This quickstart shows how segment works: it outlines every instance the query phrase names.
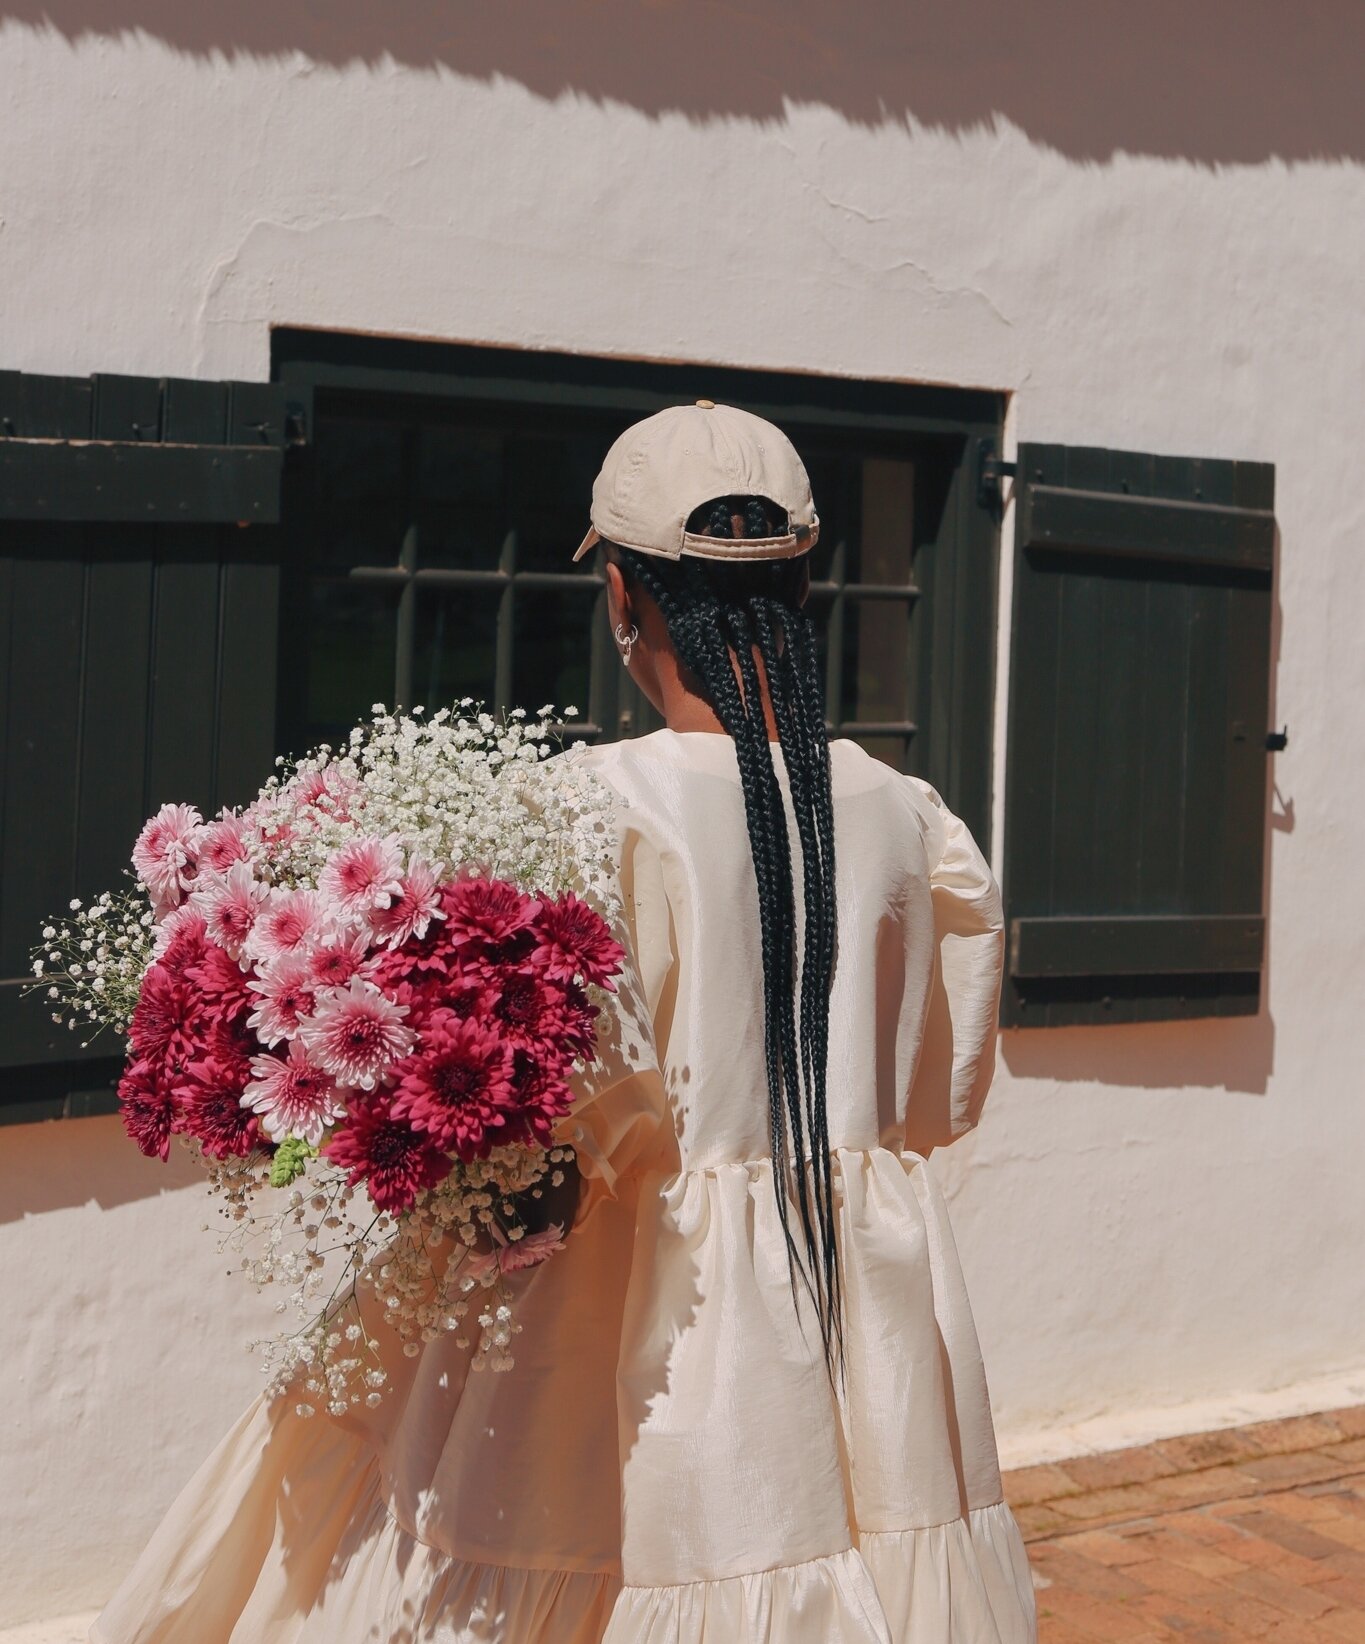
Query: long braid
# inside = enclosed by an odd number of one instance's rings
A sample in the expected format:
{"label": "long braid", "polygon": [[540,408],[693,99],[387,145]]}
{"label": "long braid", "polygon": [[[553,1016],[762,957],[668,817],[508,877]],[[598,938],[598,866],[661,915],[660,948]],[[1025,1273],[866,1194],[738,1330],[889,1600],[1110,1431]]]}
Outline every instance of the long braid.
{"label": "long braid", "polygon": [[[812,625],[795,598],[795,562],[666,562],[611,544],[624,570],[655,600],[683,666],[693,675],[735,744],[758,895],[765,1012],[764,1045],[774,1189],[795,1296],[798,1273],[817,1308],[826,1361],[842,1365],[842,1314],[826,1092],[829,993],[834,968],[836,923],[833,817],[828,740]],[[804,912],[799,988],[796,973],[796,904],[786,811],[764,716],[755,649],[767,677],[801,850]],[[729,538],[736,499],[718,498],[695,511],[688,528]],[[769,506],[762,498],[747,498],[741,506],[746,536],[775,534]],[[792,1186],[800,1225],[800,1247],[789,1222]],[[807,1178],[806,1139],[812,1155]]]}
{"label": "long braid", "polygon": [[[792,637],[797,628],[810,629],[804,612],[792,612],[771,599],[755,598],[751,602],[765,668],[772,686],[774,713],[787,768],[802,856],[805,913],[800,991],[800,1032],[808,1133],[812,1138],[828,1136],[826,1076],[828,1027],[828,983],[832,970],[832,936],[835,913],[832,811],[829,780],[820,780],[829,759],[821,705],[813,723],[807,710],[811,704],[796,677]],[[842,1346],[841,1287],[836,1258],[835,1219],[831,1153],[827,1146],[813,1146],[814,1188],[825,1294],[830,1298],[826,1323]]]}

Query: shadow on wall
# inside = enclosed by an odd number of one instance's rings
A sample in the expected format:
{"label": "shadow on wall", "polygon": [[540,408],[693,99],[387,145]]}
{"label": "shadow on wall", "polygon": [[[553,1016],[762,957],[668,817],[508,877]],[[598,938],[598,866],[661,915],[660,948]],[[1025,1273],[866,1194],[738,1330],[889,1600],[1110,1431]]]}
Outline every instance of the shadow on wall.
{"label": "shadow on wall", "polygon": [[[182,1149],[173,1149],[168,1162],[143,1157],[129,1141],[118,1118],[112,1115],[71,1121],[61,1120],[7,1128],[0,1156],[0,1224],[92,1202],[106,1209],[204,1183],[203,1173]],[[203,1202],[204,1219],[216,1220],[216,1205]]]}
{"label": "shadow on wall", "polygon": [[401,0],[382,8],[367,0],[305,0],[294,6],[251,0],[230,8],[187,5],[175,0],[9,0],[0,16],[75,39],[140,31],[195,56],[295,54],[321,64],[391,61],[486,79],[506,76],[547,99],[567,92],[628,105],[652,116],[674,111],[693,118],[782,118],[786,102],[827,105],[857,124],[905,120],[956,132],[1003,118],[1070,158],[1104,161],[1121,152],[1215,164],[1310,159],[1365,159],[1365,99],[1359,92],[1359,64],[1365,56],[1365,7],[1357,0],[1328,0],[1297,10],[1281,0],[1146,0],[1094,0],[1020,7],[1005,0],[958,0],[952,7],[873,0],[845,9],[812,0],[529,0],[516,5],[452,6],[445,0]]}
{"label": "shadow on wall", "polygon": [[1057,1027],[1005,1031],[1000,1040],[1001,1061],[1013,1077],[1066,1083],[1080,1081],[1117,1088],[1186,1091],[1194,1100],[1202,1088],[1258,1096],[1266,1094],[1273,1068],[1274,1024],[1263,999],[1261,1011],[1254,1017],[1202,1019],[1132,1025]]}

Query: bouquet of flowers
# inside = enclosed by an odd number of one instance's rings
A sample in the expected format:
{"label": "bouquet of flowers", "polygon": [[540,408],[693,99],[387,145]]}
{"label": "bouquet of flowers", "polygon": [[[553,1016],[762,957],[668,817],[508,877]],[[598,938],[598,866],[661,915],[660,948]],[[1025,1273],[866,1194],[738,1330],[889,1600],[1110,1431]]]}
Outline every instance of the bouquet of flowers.
{"label": "bouquet of flowers", "polygon": [[468,698],[455,710],[395,716],[379,705],[340,750],[325,745],[275,774],[252,803],[205,821],[191,805],[166,804],[146,823],[133,850],[134,889],[105,895],[46,928],[33,967],[62,1020],[125,1031],[129,1058],[118,1089],[124,1127],[143,1153],[165,1160],[176,1138],[202,1162],[250,1278],[289,1292],[275,1307],[293,1319],[262,1346],[274,1389],[298,1388],[300,1412],[378,1402],[387,1376],[360,1294],[368,1288],[411,1357],[443,1330],[469,1345],[471,1304],[479,1331],[471,1365],[507,1370],[516,1323],[506,1275],[553,1255],[567,1230],[556,1223],[528,1231],[526,1209],[562,1176],[572,1150],[555,1143],[556,1121],[570,1110],[572,1073],[589,1065],[623,951],[610,932],[617,910],[607,824],[613,797],[570,750],[549,764],[551,707],[494,718]]}

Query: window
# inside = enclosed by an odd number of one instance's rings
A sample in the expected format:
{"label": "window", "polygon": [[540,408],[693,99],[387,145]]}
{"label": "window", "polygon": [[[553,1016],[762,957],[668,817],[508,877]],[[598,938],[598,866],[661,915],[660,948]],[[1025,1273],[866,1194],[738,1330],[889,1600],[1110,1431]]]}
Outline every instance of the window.
{"label": "window", "polygon": [[[586,528],[591,484],[609,443],[629,423],[661,406],[702,396],[732,400],[773,418],[791,433],[807,464],[823,527],[812,565],[812,608],[819,629],[830,726],[900,768],[931,774],[986,837],[996,526],[970,483],[979,441],[997,433],[1001,407],[996,397],[787,376],[277,332],[276,369],[292,395],[312,397],[310,456],[286,493],[291,547],[283,708],[291,746],[334,738],[376,701],[426,705],[469,694],[496,706],[577,705],[582,737],[614,738],[652,729],[659,720],[625,675],[608,631],[601,566],[591,557],[573,567],[570,554]],[[977,635],[971,671],[960,665]]]}

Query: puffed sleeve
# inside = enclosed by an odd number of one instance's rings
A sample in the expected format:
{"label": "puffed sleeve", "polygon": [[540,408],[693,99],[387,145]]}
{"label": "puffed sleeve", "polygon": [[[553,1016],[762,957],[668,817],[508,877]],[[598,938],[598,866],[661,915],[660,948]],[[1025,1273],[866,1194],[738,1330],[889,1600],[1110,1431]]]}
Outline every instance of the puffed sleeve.
{"label": "puffed sleeve", "polygon": [[977,1124],[995,1069],[998,1008],[1004,965],[1004,924],[1000,890],[988,864],[966,824],[946,806],[936,790],[920,778],[909,778],[921,800],[917,808],[925,819],[935,937],[935,955],[930,997],[919,1057],[913,1073],[907,1102],[906,1147],[921,1153],[956,1140]]}
{"label": "puffed sleeve", "polygon": [[574,1147],[584,1182],[579,1221],[601,1197],[619,1197],[622,1178],[650,1164],[664,1165],[677,1148],[672,1131],[664,1123],[667,1107],[655,1027],[674,973],[671,928],[659,860],[652,846],[625,820],[618,820],[619,911],[612,933],[625,951],[615,993],[599,1018],[596,1060],[573,1077],[574,1105],[557,1130],[560,1139]]}

